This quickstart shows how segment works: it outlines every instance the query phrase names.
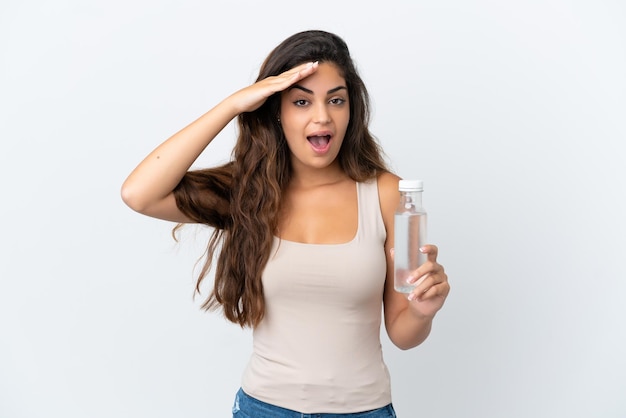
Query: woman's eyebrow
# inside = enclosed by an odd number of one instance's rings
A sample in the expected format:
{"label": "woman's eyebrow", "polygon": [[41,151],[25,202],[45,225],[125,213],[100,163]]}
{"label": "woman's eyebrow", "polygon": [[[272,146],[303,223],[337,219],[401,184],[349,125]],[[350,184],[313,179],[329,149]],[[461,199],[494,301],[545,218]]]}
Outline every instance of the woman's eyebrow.
{"label": "woman's eyebrow", "polygon": [[[297,89],[301,90],[309,94],[313,94],[314,92],[313,91],[302,86],[300,85],[296,84],[291,86],[290,86],[288,90]],[[343,86],[338,86],[336,87],[331,89],[327,91],[327,94],[331,94],[343,89],[347,89],[347,87]]]}

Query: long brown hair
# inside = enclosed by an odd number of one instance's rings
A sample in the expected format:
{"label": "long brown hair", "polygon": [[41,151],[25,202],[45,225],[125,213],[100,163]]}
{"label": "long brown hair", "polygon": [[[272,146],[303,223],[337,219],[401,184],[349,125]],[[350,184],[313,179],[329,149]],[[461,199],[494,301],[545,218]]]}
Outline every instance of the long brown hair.
{"label": "long brown hair", "polygon": [[[214,228],[207,247],[206,259],[198,277],[196,291],[200,293],[200,285],[210,270],[214,256],[219,247],[213,291],[201,306],[207,310],[221,309],[227,319],[242,326],[257,326],[264,316],[265,305],[261,276],[269,258],[277,226],[283,191],[289,182],[292,175],[289,150],[277,118],[280,106],[280,93],[275,93],[259,109],[238,116],[239,135],[229,163],[219,167],[188,172],[174,191],[178,208],[193,220]],[[365,86],[357,72],[345,42],[339,36],[323,31],[304,31],[287,38],[272,51],[262,65],[257,81],[279,74],[305,62],[329,62],[335,64],[345,79],[349,95],[350,119],[342,146],[337,158],[343,170],[355,181],[366,181],[387,170],[382,150],[369,131],[369,96]]]}

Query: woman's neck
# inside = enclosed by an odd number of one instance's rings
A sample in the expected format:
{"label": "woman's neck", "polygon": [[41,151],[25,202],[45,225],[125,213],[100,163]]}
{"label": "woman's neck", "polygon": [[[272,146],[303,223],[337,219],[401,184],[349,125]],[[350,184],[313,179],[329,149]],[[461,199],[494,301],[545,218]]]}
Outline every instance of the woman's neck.
{"label": "woman's neck", "polygon": [[329,166],[324,168],[304,167],[293,167],[293,169],[290,184],[291,187],[302,188],[307,188],[321,186],[338,183],[349,179],[348,175],[342,170],[337,160]]}

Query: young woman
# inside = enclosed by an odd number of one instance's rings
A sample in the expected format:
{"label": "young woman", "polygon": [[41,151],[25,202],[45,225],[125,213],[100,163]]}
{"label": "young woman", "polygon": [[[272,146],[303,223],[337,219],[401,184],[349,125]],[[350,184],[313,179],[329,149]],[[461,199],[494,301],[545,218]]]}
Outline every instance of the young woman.
{"label": "young woman", "polygon": [[[369,100],[367,91],[356,70],[344,40],[333,34],[321,31],[307,31],[293,35],[276,47],[267,57],[254,84],[236,92],[156,148],[131,173],[122,187],[122,197],[128,206],[145,215],[181,223],[201,223],[214,228],[204,268],[198,280],[198,286],[211,268],[211,261],[218,248],[214,287],[203,308],[220,309],[229,321],[253,328],[254,349],[233,407],[233,417],[300,417],[306,414],[323,417],[395,417],[391,403],[390,378],[382,356],[379,334],[382,308],[387,334],[400,349],[414,348],[428,337],[435,314],[442,306],[449,291],[447,277],[437,259],[437,248],[432,244],[422,248],[429,260],[413,273],[410,280],[419,284],[409,296],[393,291],[393,214],[399,199],[398,177],[386,169],[381,149],[368,130]],[[190,171],[190,167],[218,133],[236,116],[240,133],[230,163],[214,168]]]}

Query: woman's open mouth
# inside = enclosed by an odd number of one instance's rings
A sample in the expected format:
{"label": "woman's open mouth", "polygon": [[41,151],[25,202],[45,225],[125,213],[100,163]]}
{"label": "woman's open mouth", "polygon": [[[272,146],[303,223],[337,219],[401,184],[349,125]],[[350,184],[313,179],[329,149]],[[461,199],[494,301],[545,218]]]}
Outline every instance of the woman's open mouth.
{"label": "woman's open mouth", "polygon": [[326,152],[330,148],[330,144],[332,137],[332,133],[328,132],[318,132],[306,137],[314,150],[318,153],[322,153]]}

